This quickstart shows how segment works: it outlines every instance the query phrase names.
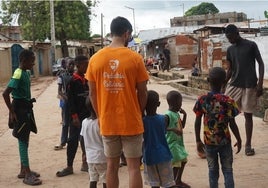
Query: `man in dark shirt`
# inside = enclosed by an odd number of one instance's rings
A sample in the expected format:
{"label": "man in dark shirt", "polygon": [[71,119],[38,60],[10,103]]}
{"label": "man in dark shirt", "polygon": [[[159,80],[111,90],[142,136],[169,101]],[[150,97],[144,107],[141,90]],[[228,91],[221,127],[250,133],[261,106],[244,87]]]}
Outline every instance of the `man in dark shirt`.
{"label": "man in dark shirt", "polygon": [[168,43],[167,45],[166,43],[165,48],[163,51],[164,56],[165,60],[163,68],[163,73],[165,70],[169,71],[170,65],[170,50],[168,48]]}
{"label": "man in dark shirt", "polygon": [[[257,99],[262,95],[263,91],[264,64],[260,53],[258,47],[255,42],[244,39],[240,37],[238,28],[235,25],[231,24],[226,27],[225,32],[227,38],[232,45],[227,49],[227,62],[229,63],[228,67],[226,83],[230,80],[230,82],[226,89],[225,94],[231,96],[237,103],[240,108],[240,110],[244,112],[246,133],[245,152],[246,156],[251,156],[255,154],[255,150],[251,147],[251,143],[253,128],[253,122],[252,115],[257,103]],[[258,74],[259,72],[259,77],[257,78],[255,61],[256,59],[259,66]]]}

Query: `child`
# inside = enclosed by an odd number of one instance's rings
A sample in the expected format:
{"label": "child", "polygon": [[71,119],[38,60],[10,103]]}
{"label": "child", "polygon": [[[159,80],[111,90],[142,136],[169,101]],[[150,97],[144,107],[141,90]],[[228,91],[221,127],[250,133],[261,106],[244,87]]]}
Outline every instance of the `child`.
{"label": "child", "polygon": [[[190,188],[190,186],[181,180],[184,169],[185,166],[187,162],[187,158],[188,154],[185,149],[183,138],[183,129],[185,126],[187,115],[185,111],[181,108],[182,104],[182,98],[181,94],[177,91],[172,91],[168,92],[167,97],[166,97],[169,107],[168,111],[166,113],[169,117],[169,123],[166,135],[166,138],[173,158],[172,161],[173,171],[175,182],[178,187]],[[180,113],[184,114],[181,122]]]}
{"label": "child", "polygon": [[197,57],[195,57],[194,62],[192,64],[192,70],[191,73],[192,71],[192,76],[199,76],[199,71],[197,61]]}
{"label": "child", "polygon": [[[75,58],[76,71],[75,71],[69,84],[67,93],[68,101],[69,112],[71,121],[70,125],[68,142],[67,143],[67,167],[62,170],[57,172],[55,176],[61,177],[73,174],[73,163],[77,150],[79,142],[81,127],[81,122],[87,117],[89,117],[89,113],[88,109],[85,105],[85,101],[88,96],[88,91],[89,91],[86,79],[84,78],[84,74],[87,68],[88,64],[88,57],[80,55]],[[82,166],[81,171],[85,171],[88,169],[86,159],[86,157],[82,157],[83,158],[83,162]],[[83,142],[80,142],[83,154],[85,156],[85,151],[84,147]]]}
{"label": "child", "polygon": [[99,128],[98,121],[96,114],[90,102],[88,97],[86,100],[86,105],[90,111],[92,115],[88,118],[84,119],[82,123],[82,127],[80,135],[81,135],[80,139],[83,140],[84,144],[85,144],[86,156],[88,165],[88,169],[90,180],[90,188],[96,188],[97,186],[97,182],[100,180],[103,184],[103,188],[106,188],[106,171],[107,167],[106,158],[104,154],[104,148]]}
{"label": "child", "polygon": [[173,175],[172,171],[171,160],[172,156],[167,143],[165,136],[166,131],[168,124],[168,116],[164,115],[160,115],[156,113],[157,108],[160,104],[159,100],[159,96],[157,92],[150,90],[148,93],[148,97],[146,107],[146,115],[143,119],[144,127],[144,134],[143,151],[144,173],[145,184],[153,187],[151,188],[157,188],[161,186],[164,187],[171,187],[175,184]]}
{"label": "child", "polygon": [[234,188],[233,171],[232,166],[233,158],[231,142],[231,137],[228,126],[229,125],[233,133],[237,140],[237,144],[233,145],[238,147],[237,153],[239,153],[241,149],[241,140],[239,132],[237,125],[235,121],[235,116],[239,113],[237,105],[230,97],[225,95],[220,92],[223,84],[226,78],[226,74],[225,70],[219,67],[215,67],[210,71],[209,76],[209,82],[211,87],[211,91],[207,94],[200,97],[197,101],[193,109],[196,114],[195,127],[196,143],[202,143],[200,137],[200,133],[202,116],[204,116],[204,140],[207,160],[208,164],[209,172],[209,183],[211,188],[218,187],[219,169],[218,156],[220,159],[226,188]]}
{"label": "child", "polygon": [[164,65],[165,59],[162,53],[159,54],[158,63],[159,65],[161,70],[165,69],[164,68]]}
{"label": "child", "polygon": [[66,58],[65,62],[66,69],[62,70],[58,77],[58,97],[59,95],[62,111],[62,123],[61,140],[60,144],[55,146],[54,149],[55,150],[59,150],[63,149],[67,142],[68,138],[69,127],[70,121],[68,102],[67,93],[67,86],[68,86],[73,74],[74,70],[74,59],[72,58]]}
{"label": "child", "polygon": [[[19,68],[16,69],[4,92],[3,93],[3,97],[7,106],[9,110],[9,124],[13,130],[13,135],[18,139],[20,159],[21,163],[21,170],[19,174],[18,173],[18,178],[24,178],[23,182],[28,185],[39,185],[43,182],[37,177],[40,177],[40,174],[30,170],[28,153],[29,139],[31,131],[37,134],[37,130],[34,118],[32,102],[35,102],[35,99],[31,99],[30,80],[30,70],[34,67],[35,56],[33,52],[28,50],[21,50],[19,57],[20,63]],[[13,100],[11,104],[10,98],[11,93]]]}

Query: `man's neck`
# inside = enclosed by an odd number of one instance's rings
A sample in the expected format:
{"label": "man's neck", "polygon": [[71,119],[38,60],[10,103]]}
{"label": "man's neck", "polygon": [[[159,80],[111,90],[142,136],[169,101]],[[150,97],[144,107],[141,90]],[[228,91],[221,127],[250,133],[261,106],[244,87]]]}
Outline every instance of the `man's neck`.
{"label": "man's neck", "polygon": [[125,47],[124,42],[125,42],[123,38],[121,37],[113,37],[112,40],[111,44],[108,46],[114,48]]}
{"label": "man's neck", "polygon": [[243,39],[239,34],[238,40],[237,38],[236,44],[239,44]]}

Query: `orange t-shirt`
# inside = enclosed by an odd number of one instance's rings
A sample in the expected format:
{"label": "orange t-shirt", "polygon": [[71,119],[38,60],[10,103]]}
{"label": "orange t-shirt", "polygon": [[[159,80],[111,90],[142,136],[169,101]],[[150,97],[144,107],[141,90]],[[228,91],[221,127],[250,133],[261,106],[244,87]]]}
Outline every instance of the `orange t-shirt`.
{"label": "orange t-shirt", "polygon": [[87,71],[85,76],[87,80],[96,83],[97,97],[97,102],[100,126],[101,135],[134,135],[143,133],[144,129],[143,128],[142,118],[136,90],[136,84],[148,80],[149,76],[144,65],[142,57],[137,53],[125,47],[116,48],[106,47],[93,55],[90,59]]}

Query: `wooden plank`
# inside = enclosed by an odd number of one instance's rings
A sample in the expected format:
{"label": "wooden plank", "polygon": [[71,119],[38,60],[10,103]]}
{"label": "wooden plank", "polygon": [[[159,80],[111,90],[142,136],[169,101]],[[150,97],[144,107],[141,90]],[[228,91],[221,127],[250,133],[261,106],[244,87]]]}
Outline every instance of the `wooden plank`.
{"label": "wooden plank", "polygon": [[174,79],[176,80],[172,80],[160,81],[157,83],[162,84],[176,83],[183,83],[188,82],[188,79]]}

